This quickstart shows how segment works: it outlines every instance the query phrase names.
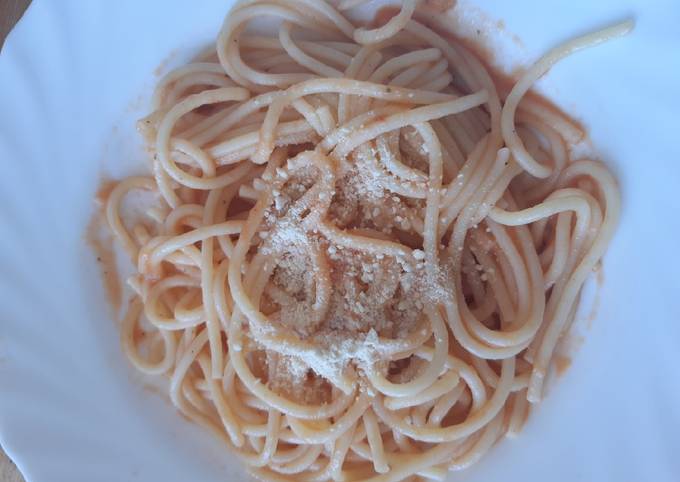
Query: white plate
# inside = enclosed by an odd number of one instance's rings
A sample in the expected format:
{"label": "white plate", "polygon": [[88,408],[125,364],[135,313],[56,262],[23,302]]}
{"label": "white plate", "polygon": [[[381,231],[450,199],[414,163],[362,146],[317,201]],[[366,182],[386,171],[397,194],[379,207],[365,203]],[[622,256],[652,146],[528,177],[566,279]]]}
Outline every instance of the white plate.
{"label": "white plate", "polygon": [[[158,65],[166,58],[162,71],[186,61],[198,48],[212,41],[230,1],[136,1],[34,0],[23,20],[10,35],[0,58],[0,441],[30,482],[241,480],[243,471],[215,440],[177,415],[163,394],[152,393],[124,359],[93,254],[82,236],[93,209],[92,199],[102,176],[121,176],[141,167],[143,158],[132,122],[145,112]],[[476,467],[450,479],[470,481],[680,480],[680,411],[680,292],[678,252],[680,245],[680,145],[678,138],[680,103],[680,4],[674,0],[631,0],[535,2],[530,0],[482,0],[473,2],[490,15],[467,9],[484,32],[502,18],[505,24],[503,52],[526,62],[568,36],[632,15],[639,21],[633,35],[571,57],[553,70],[541,87],[588,126],[595,145],[621,181],[624,206],[623,220],[605,262],[605,279],[598,314],[571,368],[534,412],[520,438],[502,443]],[[517,33],[525,47],[515,43],[508,32]]]}

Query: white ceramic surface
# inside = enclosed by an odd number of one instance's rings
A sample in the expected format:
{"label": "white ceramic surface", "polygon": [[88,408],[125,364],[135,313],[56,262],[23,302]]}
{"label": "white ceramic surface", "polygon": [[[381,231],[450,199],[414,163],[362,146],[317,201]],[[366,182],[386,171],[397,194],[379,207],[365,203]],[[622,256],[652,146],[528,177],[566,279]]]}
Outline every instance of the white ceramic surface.
{"label": "white ceramic surface", "polygon": [[[132,122],[146,111],[148,98],[158,73],[187,60],[198,48],[212,41],[230,1],[35,0],[8,40],[0,57],[0,441],[30,482],[125,481],[232,481],[244,479],[243,471],[213,438],[177,415],[164,395],[148,390],[148,381],[133,372],[119,349],[117,326],[106,303],[96,261],[82,234],[94,209],[92,200],[101,177],[118,177],[141,169],[143,156]],[[570,369],[531,417],[519,439],[503,442],[475,468],[449,479],[467,481],[680,481],[680,371],[676,362],[680,348],[679,237],[680,144],[678,140],[680,101],[680,4],[677,0],[535,1],[472,0],[460,2],[485,32],[504,20],[503,57],[527,61],[565,38],[632,14],[639,22],[633,35],[579,54],[561,63],[540,86],[589,127],[595,145],[621,181],[624,208],[621,226],[607,256],[598,314]],[[510,33],[520,36],[523,46],[513,41]]]}

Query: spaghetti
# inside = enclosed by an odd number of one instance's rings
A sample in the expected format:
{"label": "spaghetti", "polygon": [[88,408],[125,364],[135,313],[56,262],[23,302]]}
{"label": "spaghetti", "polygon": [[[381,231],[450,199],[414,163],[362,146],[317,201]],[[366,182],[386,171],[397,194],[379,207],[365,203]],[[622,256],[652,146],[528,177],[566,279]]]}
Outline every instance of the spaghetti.
{"label": "spaghetti", "polygon": [[[153,176],[128,178],[118,184],[107,199],[107,222],[138,268],[129,281],[135,293],[121,327],[122,348],[142,373],[170,376],[170,399],[184,415],[215,432],[260,480],[355,481],[443,480],[449,470],[462,470],[477,461],[496,441],[521,429],[531,403],[539,402],[556,345],[574,318],[582,285],[603,254],[619,218],[619,196],[613,176],[599,162],[572,158],[570,148],[582,135],[577,125],[525,96],[531,85],[559,59],[580,48],[626,33],[633,26],[627,22],[575,40],[550,52],[525,73],[507,95],[502,95],[479,60],[458,42],[446,39],[420,20],[426,13],[409,0],[385,23],[372,29],[352,25],[343,11],[363,2],[345,1],[338,8],[318,0],[246,0],[229,12],[214,48],[162,79],[154,95],[152,113],[138,123],[149,149]],[[158,200],[133,224],[121,214],[122,200],[133,190],[150,191]],[[278,35],[264,38],[247,28],[259,16],[279,20]]]}

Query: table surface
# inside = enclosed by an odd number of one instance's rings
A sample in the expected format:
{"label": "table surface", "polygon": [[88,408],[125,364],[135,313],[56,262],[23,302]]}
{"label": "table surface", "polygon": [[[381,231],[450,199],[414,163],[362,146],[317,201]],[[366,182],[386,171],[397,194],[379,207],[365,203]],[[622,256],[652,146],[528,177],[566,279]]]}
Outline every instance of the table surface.
{"label": "table surface", "polygon": [[[1,50],[5,38],[11,29],[19,19],[30,3],[30,0],[0,0],[0,48]],[[5,455],[4,451],[0,448],[0,482],[24,482],[24,479],[16,467],[9,458]]]}

